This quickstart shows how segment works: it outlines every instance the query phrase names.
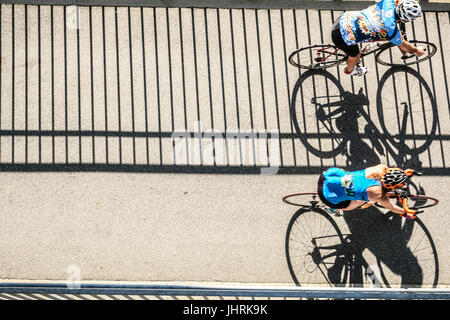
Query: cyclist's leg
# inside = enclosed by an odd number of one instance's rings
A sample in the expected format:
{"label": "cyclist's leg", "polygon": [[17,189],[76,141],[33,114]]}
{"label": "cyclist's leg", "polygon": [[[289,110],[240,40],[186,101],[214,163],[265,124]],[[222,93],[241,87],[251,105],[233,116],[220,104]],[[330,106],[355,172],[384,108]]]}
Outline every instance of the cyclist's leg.
{"label": "cyclist's leg", "polygon": [[367,203],[366,201],[362,201],[352,200],[349,205],[348,207],[340,209],[344,211],[349,211],[354,210],[358,208]]}
{"label": "cyclist's leg", "polygon": [[[360,53],[359,48],[356,48],[358,49],[358,53],[354,56],[352,56],[348,53],[347,65],[345,69],[345,72],[348,74],[352,73],[355,67],[358,63],[361,56],[361,51]],[[352,54],[354,54],[356,53],[356,49],[352,49],[351,48]],[[352,47],[354,46],[349,46],[349,48]],[[355,46],[357,47],[356,44]]]}
{"label": "cyclist's leg", "polygon": [[[353,71],[359,60],[361,56],[361,53],[358,45],[347,45],[342,37],[339,24],[335,22],[333,25],[331,36],[333,42],[335,46],[344,51],[347,55],[347,65],[345,69],[345,73],[350,74],[357,74],[353,72]],[[367,72],[367,69],[361,69],[361,74],[357,75],[361,75]]]}

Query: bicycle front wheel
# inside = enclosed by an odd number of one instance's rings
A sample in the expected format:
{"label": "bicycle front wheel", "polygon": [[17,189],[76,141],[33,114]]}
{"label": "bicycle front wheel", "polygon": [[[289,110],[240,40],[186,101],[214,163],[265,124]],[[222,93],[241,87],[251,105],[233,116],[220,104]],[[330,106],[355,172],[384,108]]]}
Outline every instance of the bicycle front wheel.
{"label": "bicycle front wheel", "polygon": [[381,64],[388,66],[400,66],[411,65],[419,63],[429,59],[435,54],[437,49],[435,45],[431,43],[425,41],[421,41],[411,40],[412,41],[407,41],[416,47],[419,47],[425,50],[425,54],[418,58],[414,55],[409,53],[405,55],[401,52],[397,46],[388,46],[387,48],[383,49],[376,54],[376,61]]}
{"label": "bicycle front wheel", "polygon": [[298,210],[291,219],[287,230],[285,247],[288,266],[291,275],[296,285],[312,285],[327,284],[331,286],[341,286],[346,284],[348,272],[348,266],[345,251],[345,246],[343,236],[336,223],[329,215],[319,208],[304,208]]}
{"label": "bicycle front wheel", "polygon": [[309,204],[305,204],[305,202],[309,202],[309,203],[313,202],[317,202],[321,201],[318,198],[318,193],[316,192],[306,192],[304,193],[298,193],[287,195],[282,198],[283,202],[290,205],[302,207],[309,206]]}
{"label": "bicycle front wheel", "polygon": [[[408,195],[408,207],[415,210],[419,210],[435,206],[439,203],[439,200],[435,198],[429,196],[421,195]],[[394,199],[398,197],[394,194],[388,194],[389,198]]]}
{"label": "bicycle front wheel", "polygon": [[299,68],[310,69],[323,69],[335,66],[345,61],[346,61],[346,56],[340,52],[338,48],[332,45],[313,45],[308,47],[302,48],[295,51],[289,56],[289,62],[294,66]]}

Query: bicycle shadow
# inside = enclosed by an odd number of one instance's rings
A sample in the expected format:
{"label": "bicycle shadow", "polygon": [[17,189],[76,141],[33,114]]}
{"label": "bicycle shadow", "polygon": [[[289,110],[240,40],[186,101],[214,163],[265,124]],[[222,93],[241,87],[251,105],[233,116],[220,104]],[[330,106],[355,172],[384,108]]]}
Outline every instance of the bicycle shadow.
{"label": "bicycle shadow", "polygon": [[[423,167],[418,155],[428,150],[432,142],[438,139],[436,135],[437,125],[437,106],[433,95],[427,83],[419,73],[410,67],[392,67],[380,79],[376,95],[376,106],[380,129],[371,117],[368,107],[370,102],[362,87],[356,94],[345,90],[333,74],[324,70],[309,70],[301,75],[294,88],[291,104],[291,117],[297,136],[309,152],[320,158],[335,158],[340,155],[344,155],[347,169],[359,169],[380,163],[382,157],[393,159],[397,166],[404,167],[408,166],[418,169]],[[360,118],[365,120],[365,126],[361,128]]]}
{"label": "bicycle shadow", "polygon": [[[289,272],[295,284],[299,286],[306,285],[327,284],[331,286],[348,287],[407,287],[405,288],[428,286],[436,287],[439,279],[439,261],[437,251],[432,236],[419,217],[414,220],[406,220],[395,214],[389,212],[385,214],[373,206],[366,209],[354,210],[345,214],[343,218],[334,218],[318,207],[314,205],[310,207],[304,207],[296,211],[289,222],[285,239],[285,250]],[[347,224],[349,233],[342,234],[343,223]]]}
{"label": "bicycle shadow", "polygon": [[[374,286],[397,286],[406,287],[437,286],[439,275],[439,265],[437,251],[430,233],[419,217],[414,220],[406,220],[393,213],[384,214],[377,208],[373,206],[365,209],[348,212],[344,218],[351,234],[351,244],[349,253],[362,259],[355,259],[355,264],[349,267],[354,273],[351,277],[352,285],[361,285],[364,281],[363,277],[372,278]],[[359,261],[364,261],[363,254],[364,250],[369,250],[376,258],[376,264],[369,265],[369,271],[374,274],[363,274]]]}

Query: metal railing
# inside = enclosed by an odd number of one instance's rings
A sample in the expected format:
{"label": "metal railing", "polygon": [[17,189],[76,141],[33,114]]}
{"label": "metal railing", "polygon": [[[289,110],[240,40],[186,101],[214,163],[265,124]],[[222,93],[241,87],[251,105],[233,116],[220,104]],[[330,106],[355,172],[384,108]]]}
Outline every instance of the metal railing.
{"label": "metal railing", "polygon": [[170,285],[106,284],[83,284],[76,288],[60,283],[0,283],[0,300],[164,300],[168,300],[225,299],[289,299],[382,299],[407,300],[435,300],[450,299],[450,289],[442,288],[429,289],[425,288],[355,288],[333,287],[328,288],[320,287],[257,286],[210,286]]}

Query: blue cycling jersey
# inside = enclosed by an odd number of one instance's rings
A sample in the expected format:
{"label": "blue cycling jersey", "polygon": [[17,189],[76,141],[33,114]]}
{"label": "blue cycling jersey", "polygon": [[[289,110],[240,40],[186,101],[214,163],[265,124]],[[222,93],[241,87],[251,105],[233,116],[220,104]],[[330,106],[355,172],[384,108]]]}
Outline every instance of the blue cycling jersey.
{"label": "blue cycling jersey", "polygon": [[342,37],[347,45],[354,45],[361,42],[380,40],[389,40],[395,45],[400,45],[403,41],[401,34],[396,22],[395,9],[399,2],[399,0],[383,0],[361,11],[350,11],[343,14],[340,19],[340,29]]}
{"label": "blue cycling jersey", "polygon": [[326,171],[323,174],[325,178],[323,186],[323,195],[328,201],[334,204],[349,200],[369,201],[367,194],[367,189],[372,186],[377,186],[381,185],[379,180],[366,178],[365,170],[349,172],[339,168],[331,168]]}

